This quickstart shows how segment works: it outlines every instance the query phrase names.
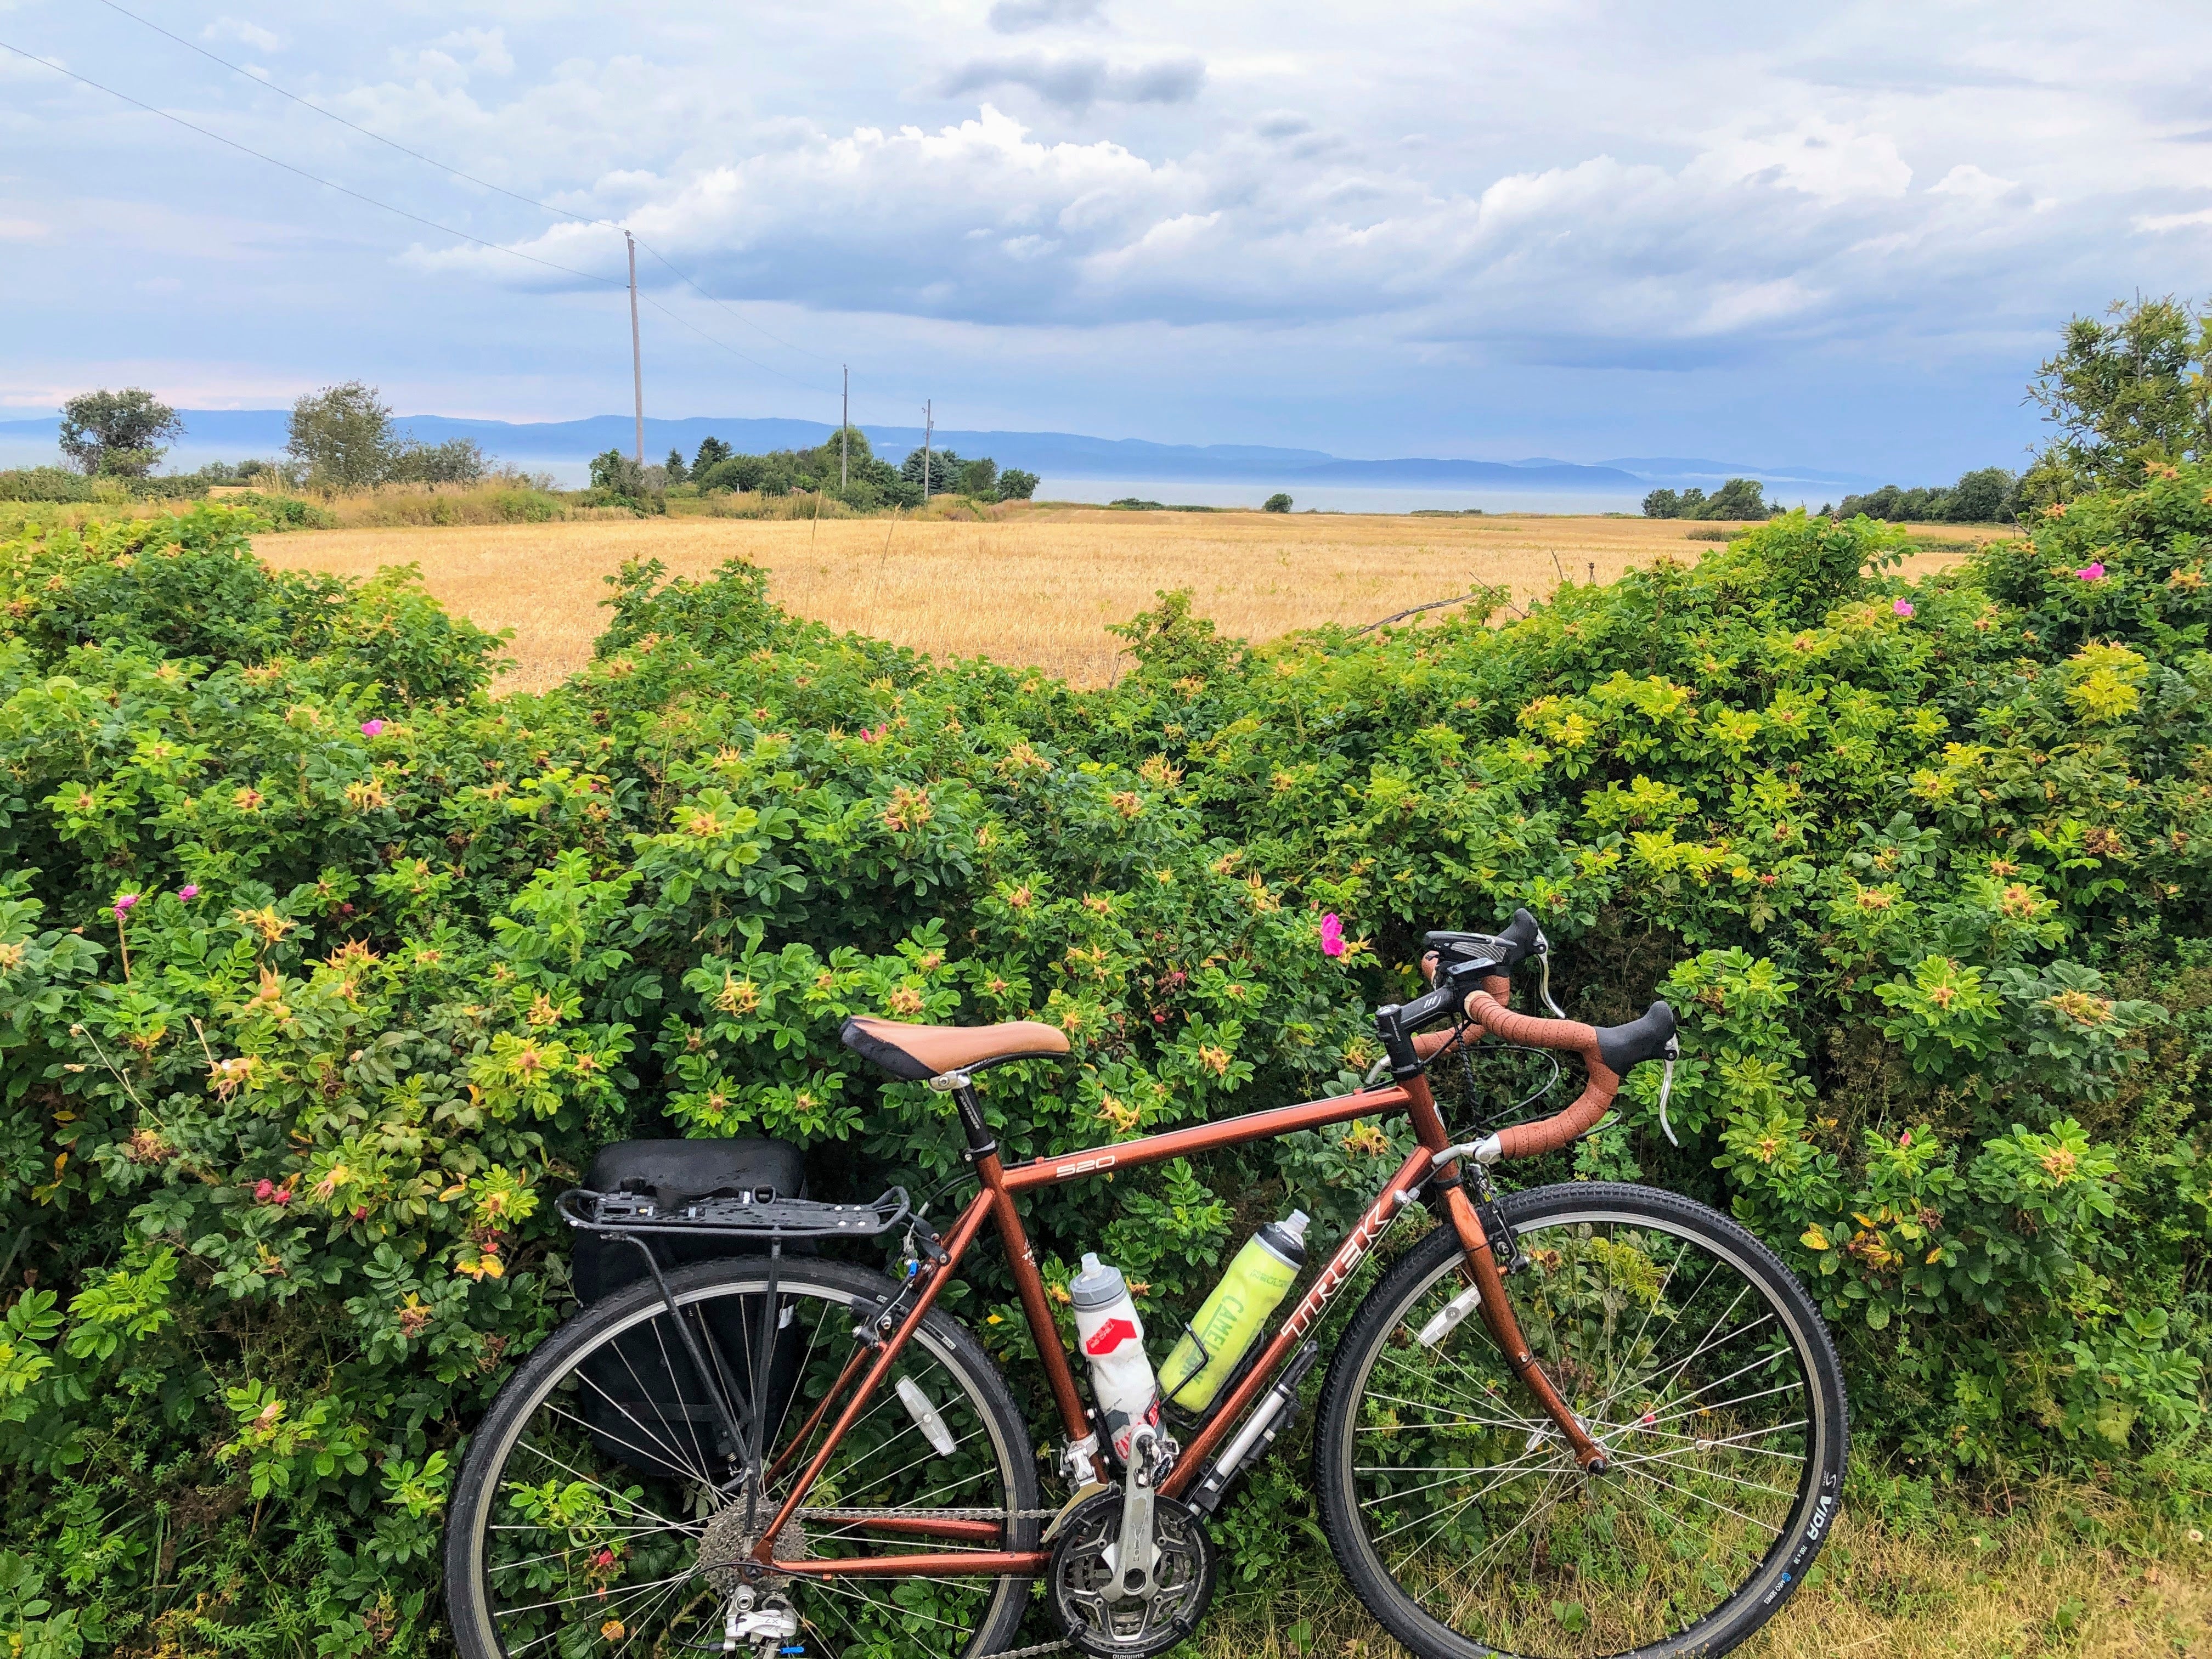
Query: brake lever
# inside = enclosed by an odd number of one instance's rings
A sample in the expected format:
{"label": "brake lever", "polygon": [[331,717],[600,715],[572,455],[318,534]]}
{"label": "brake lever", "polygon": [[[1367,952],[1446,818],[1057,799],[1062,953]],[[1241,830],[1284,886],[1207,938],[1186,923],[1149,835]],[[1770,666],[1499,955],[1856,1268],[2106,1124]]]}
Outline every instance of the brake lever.
{"label": "brake lever", "polygon": [[1658,1115],[1664,1133],[1670,1144],[1679,1148],[1680,1144],[1672,1129],[1668,1116],[1667,1109],[1680,1050],[1679,1039],[1670,1039],[1665,1051],[1665,1061],[1661,1093],[1658,1103]]}
{"label": "brake lever", "polygon": [[1539,996],[1545,1006],[1555,1018],[1564,1019],[1568,1017],[1553,998],[1550,988],[1548,942],[1540,935],[1535,950],[1540,969]]}

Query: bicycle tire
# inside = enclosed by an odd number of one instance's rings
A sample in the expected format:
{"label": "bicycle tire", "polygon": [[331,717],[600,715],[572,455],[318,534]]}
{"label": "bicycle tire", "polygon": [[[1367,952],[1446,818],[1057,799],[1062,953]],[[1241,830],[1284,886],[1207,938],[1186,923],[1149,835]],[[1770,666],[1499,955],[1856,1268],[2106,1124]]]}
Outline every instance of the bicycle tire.
{"label": "bicycle tire", "polygon": [[[1667,1659],[1724,1653],[1750,1637],[1801,1583],[1834,1522],[1848,1458],[1848,1403],[1832,1340],[1803,1287],[1772,1253],[1731,1218],[1672,1192],[1616,1183],[1575,1182],[1507,1194],[1498,1206],[1524,1246],[1559,1259],[1506,1279],[1526,1338],[1614,1462],[1607,1476],[1581,1476],[1564,1443],[1506,1370],[1478,1313],[1428,1349],[1432,1356],[1457,1342],[1473,1377],[1495,1365],[1508,1386],[1441,1395],[1443,1407],[1383,1392],[1421,1393],[1395,1371],[1440,1373],[1443,1362],[1403,1359],[1431,1327],[1443,1292],[1460,1290],[1463,1252],[1449,1227],[1433,1229],[1387,1272],[1362,1302],[1335,1352],[1320,1400],[1314,1471],[1325,1533],[1355,1592],[1382,1626],[1421,1659],[1486,1659],[1541,1651],[1550,1659],[1594,1659],[1606,1654]],[[1804,1419],[1739,1436],[1728,1419],[1709,1431],[1683,1433],[1741,1401],[1705,1398],[1713,1383],[1699,1380],[1679,1405],[1641,1407],[1639,1402],[1683,1383],[1691,1363],[1735,1340],[1734,1301],[1668,1382],[1646,1389],[1667,1370],[1623,1378],[1620,1357],[1638,1351],[1656,1310],[1670,1309],[1663,1324],[1695,1325],[1668,1301],[1678,1267],[1695,1247],[1716,1264],[1690,1294],[1693,1304],[1716,1279],[1726,1294],[1725,1265],[1759,1295],[1745,1314],[1740,1349],[1774,1376],[1801,1367]],[[1744,1560],[1758,1537],[1722,1519],[1721,1510],[1776,1533],[1752,1571],[1733,1583],[1707,1562],[1705,1585],[1720,1600],[1683,1625],[1615,1645],[1629,1622],[1589,1606],[1590,1586],[1609,1587],[1662,1622],[1680,1606],[1668,1580],[1693,1577],[1695,1551],[1733,1551]],[[1429,1537],[1479,1528],[1465,1511],[1475,1505],[1483,1550],[1461,1581],[1449,1578],[1413,1544],[1397,1546],[1397,1575],[1384,1559],[1382,1522],[1425,1502],[1431,1513],[1458,1502]],[[1401,1458],[1491,1438],[1509,1444],[1527,1434],[1520,1456],[1483,1468],[1486,1483],[1455,1473],[1456,1454],[1422,1468],[1358,1462],[1360,1455]],[[1721,1456],[1777,1456],[1774,1439],[1799,1446],[1796,1491],[1710,1469]],[[1592,1261],[1602,1261],[1607,1289],[1650,1296],[1634,1337],[1620,1345],[1627,1315],[1591,1317]],[[1487,1499],[1519,1486],[1522,1540],[1488,1516]],[[1713,1506],[1674,1517],[1647,1492],[1656,1486]],[[1617,1358],[1600,1379],[1583,1360],[1601,1335]],[[1408,1474],[1442,1474],[1443,1497],[1419,1499]],[[1532,1564],[1528,1578],[1498,1577],[1516,1567],[1523,1542]],[[1479,1631],[1455,1629],[1433,1610],[1451,1599],[1453,1618]],[[1395,1371],[1380,1385],[1372,1381],[1387,1347]],[[1649,1282],[1662,1255],[1671,1265],[1654,1290]],[[1763,1500],[1713,1480],[1778,1495]],[[1710,1523],[1701,1541],[1690,1523],[1702,1515]],[[1495,1550],[1498,1564],[1489,1576],[1480,1571]],[[1431,1314],[1410,1336],[1412,1315]],[[1533,1497],[1526,1487],[1540,1477],[1548,1484]],[[1401,1577],[1426,1581],[1426,1589],[1407,1588]],[[1361,1453],[1362,1438],[1385,1449]],[[1732,1531],[1749,1542],[1718,1542]]]}
{"label": "bicycle tire", "polygon": [[[505,1474],[532,1423],[565,1415],[574,1425],[569,1437],[605,1448],[605,1433],[585,1427],[583,1415],[548,1401],[593,1400],[586,1367],[621,1355],[618,1339],[637,1345],[641,1332],[660,1333],[667,1311],[658,1287],[648,1279],[611,1295],[561,1324],[503,1385],[472,1437],[453,1492],[444,1551],[448,1611],[455,1644],[464,1659],[514,1659],[520,1651],[545,1656],[563,1653],[573,1644],[539,1634],[511,1648],[501,1634],[501,1594],[487,1579],[505,1569],[487,1560],[503,1480],[512,1504],[517,1484]],[[933,1308],[908,1344],[915,1365],[929,1365],[942,1421],[957,1428],[963,1419],[950,1389],[956,1383],[975,1413],[988,1442],[975,1454],[1000,1488],[994,1507],[1006,1510],[1005,1548],[1026,1551],[1036,1548],[1038,1483],[1029,1431],[999,1370],[971,1334],[941,1310]],[[953,1637],[938,1638],[933,1650],[902,1642],[887,1649],[837,1633],[825,1619],[820,1643],[805,1643],[809,1651],[937,1651],[948,1656],[986,1656],[1012,1645],[1030,1599],[1030,1577],[962,1580],[967,1585],[992,1587],[963,1644]],[[811,1297],[824,1304],[823,1323],[830,1309],[850,1310],[859,1324],[896,1290],[884,1275],[848,1264],[810,1259],[786,1259],[778,1268],[779,1303],[787,1311]],[[747,1310],[746,1296],[765,1304],[767,1262],[759,1257],[700,1264],[666,1274],[670,1292],[702,1330],[732,1309]],[[650,1464],[667,1443],[642,1423],[612,1443],[617,1465]],[[713,1591],[696,1563],[714,1516],[709,1513],[695,1527],[669,1522],[665,1532],[697,1531],[690,1569],[699,1589],[683,1588],[702,1601]],[[814,1370],[812,1342],[780,1408],[782,1422],[805,1421],[805,1407],[793,1408]],[[617,1621],[613,1636],[592,1644],[597,1654],[616,1659],[648,1625],[626,1629]],[[830,1594],[816,1581],[796,1580],[786,1587],[805,1619],[823,1616],[822,1606],[808,1615],[806,1597]],[[683,1411],[663,1404],[659,1427],[671,1441],[682,1437],[667,1427]],[[869,1409],[900,1409],[888,1381]],[[647,1504],[633,1495],[615,1520],[625,1524]],[[926,1579],[860,1581],[863,1587],[932,1582]],[[675,1652],[698,1645],[662,1637]],[[689,1460],[689,1452],[679,1444],[665,1457]],[[787,1311],[779,1317],[778,1332],[795,1322]],[[586,1605],[580,1616],[596,1620],[600,1608]],[[834,1369],[835,1350],[826,1350],[823,1363]],[[720,1650],[719,1625],[710,1646]],[[829,1535],[839,1537],[837,1523],[830,1522]],[[893,1613],[886,1592],[884,1613]]]}

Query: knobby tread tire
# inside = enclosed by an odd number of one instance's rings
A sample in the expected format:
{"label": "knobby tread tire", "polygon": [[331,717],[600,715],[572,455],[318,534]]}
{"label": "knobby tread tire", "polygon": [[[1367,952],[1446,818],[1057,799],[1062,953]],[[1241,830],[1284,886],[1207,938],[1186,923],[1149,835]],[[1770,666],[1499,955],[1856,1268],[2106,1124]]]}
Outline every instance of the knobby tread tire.
{"label": "knobby tread tire", "polygon": [[[1833,1342],[1803,1285],[1771,1250],[1735,1221],[1705,1205],[1667,1190],[1623,1183],[1577,1182],[1520,1191],[1498,1200],[1508,1222],[1516,1229],[1568,1218],[1661,1222],[1682,1229],[1766,1285],[1786,1316],[1819,1402],[1816,1452],[1787,1526],[1755,1573],[1714,1611],[1680,1632],[1613,1659],[1688,1659],[1724,1654],[1755,1633],[1800,1584],[1830,1531],[1838,1508],[1848,1456],[1848,1407]],[[1363,1387],[1375,1353],[1405,1306],[1463,1252],[1447,1224],[1432,1230],[1386,1272],[1358,1308],[1332,1359],[1318,1406],[1313,1471],[1325,1535],[1355,1592],[1380,1624],[1420,1659],[1498,1659],[1499,1650],[1453,1632],[1429,1615],[1389,1577],[1359,1528],[1349,1471]]]}
{"label": "knobby tread tire", "polygon": [[[647,1279],[611,1295],[562,1322],[504,1383],[473,1436],[453,1490],[443,1552],[447,1607],[455,1645],[464,1659],[506,1659],[486,1604],[479,1567],[495,1461],[503,1461],[511,1439],[554,1384],[608,1333],[664,1304],[658,1287]],[[997,1365],[969,1331],[940,1309],[932,1308],[914,1340],[927,1339],[936,1358],[957,1376],[990,1422],[1001,1452],[1010,1450],[1012,1486],[1006,1507],[1015,1512],[1007,1529],[1007,1549],[1024,1552],[1037,1547],[1039,1487],[1030,1431]],[[880,1304],[898,1288],[883,1274],[834,1261],[785,1258],[777,1274],[782,1290],[824,1289]],[[1028,1606],[1033,1578],[1007,1577],[964,1651],[972,1659],[996,1653],[1014,1641]],[[726,1285],[765,1291],[766,1262],[761,1258],[707,1262],[667,1273],[665,1280],[679,1304],[708,1289]]]}

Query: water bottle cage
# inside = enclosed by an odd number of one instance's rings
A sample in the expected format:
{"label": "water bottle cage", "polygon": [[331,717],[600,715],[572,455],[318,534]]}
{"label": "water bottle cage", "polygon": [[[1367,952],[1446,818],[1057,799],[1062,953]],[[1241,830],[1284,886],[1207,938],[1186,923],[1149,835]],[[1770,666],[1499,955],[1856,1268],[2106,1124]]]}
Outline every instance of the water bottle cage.
{"label": "water bottle cage", "polygon": [[1216,1357],[1202,1339],[1194,1325],[1186,1321],[1182,1333],[1191,1343],[1198,1356],[1197,1362],[1174,1389],[1162,1393],[1163,1407],[1170,1408],[1187,1417],[1205,1414],[1194,1413],[1178,1401],[1177,1395],[1196,1381],[1212,1364]]}

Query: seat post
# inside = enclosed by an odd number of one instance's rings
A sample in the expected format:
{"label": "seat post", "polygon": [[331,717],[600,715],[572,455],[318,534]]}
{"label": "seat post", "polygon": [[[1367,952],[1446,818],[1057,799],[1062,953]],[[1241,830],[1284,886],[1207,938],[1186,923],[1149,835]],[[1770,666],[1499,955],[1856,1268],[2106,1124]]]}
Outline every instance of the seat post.
{"label": "seat post", "polygon": [[987,1124],[969,1074],[963,1071],[952,1071],[928,1079],[927,1086],[935,1092],[951,1093],[969,1145],[963,1157],[972,1164],[997,1152],[998,1146]]}

